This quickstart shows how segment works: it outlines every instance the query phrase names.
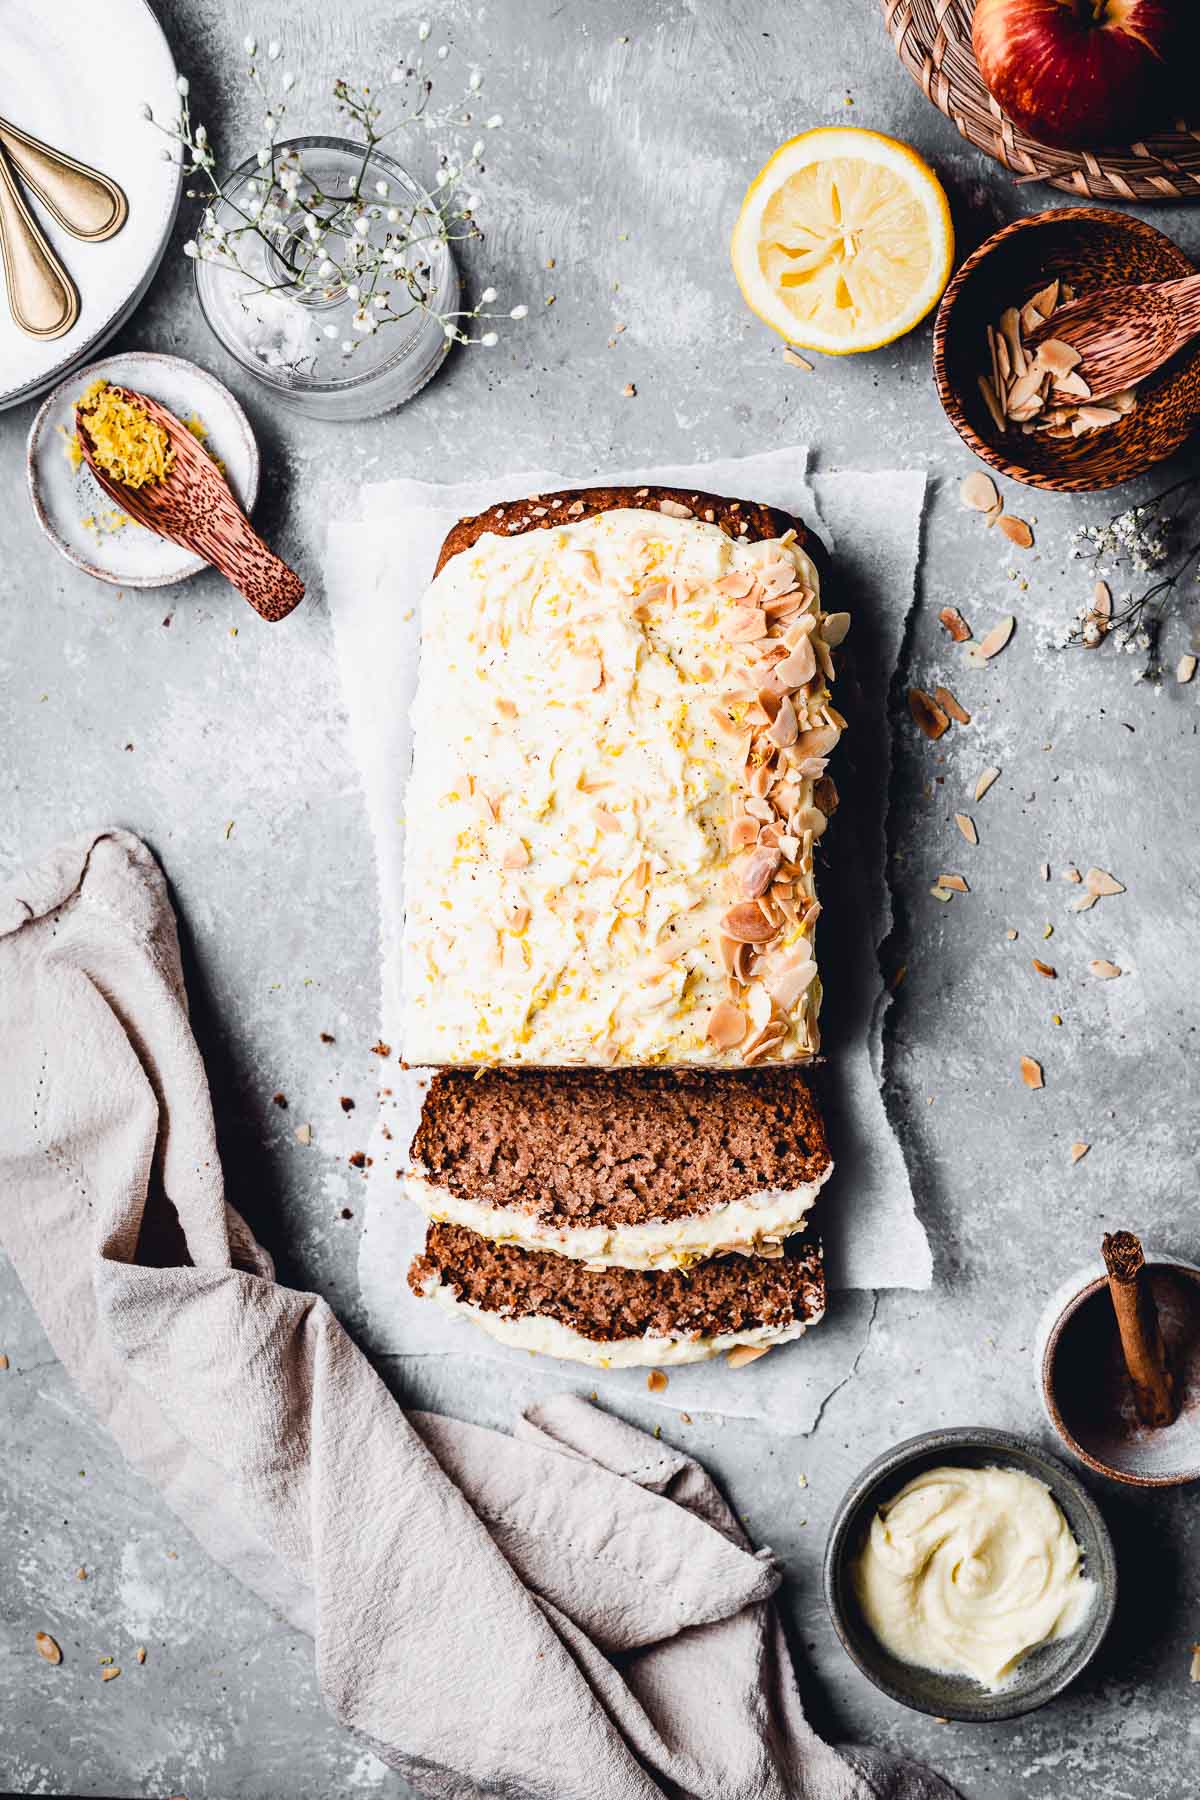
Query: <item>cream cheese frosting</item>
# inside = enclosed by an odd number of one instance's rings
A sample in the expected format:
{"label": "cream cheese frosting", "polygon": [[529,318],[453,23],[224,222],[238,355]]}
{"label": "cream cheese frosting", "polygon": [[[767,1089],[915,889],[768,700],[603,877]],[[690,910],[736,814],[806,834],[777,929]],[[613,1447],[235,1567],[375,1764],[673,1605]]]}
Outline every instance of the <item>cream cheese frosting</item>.
{"label": "cream cheese frosting", "polygon": [[993,1691],[1003,1686],[1030,1651],[1078,1631],[1095,1599],[1095,1584],[1083,1576],[1082,1553],[1049,1487],[1023,1471],[1011,1468],[948,1466],[930,1469],[908,1483],[874,1518],[854,1574],[864,1617],[879,1641],[902,1661],[939,1671],[966,1674]]}
{"label": "cream cheese frosting", "polygon": [[848,619],[822,613],[817,570],[792,536],[751,544],[699,519],[628,508],[504,537],[489,533],[448,561],[424,598],[419,684],[413,710],[414,756],[406,803],[403,1055],[410,1064],[725,1065],[809,1059],[817,1051],[820,986],[811,941],[817,913],[811,853],[826,824],[818,787],[844,722],[830,703],[831,645],[841,641]]}
{"label": "cream cheese frosting", "polygon": [[489,1311],[457,1299],[448,1284],[432,1279],[422,1290],[450,1315],[467,1320],[507,1346],[603,1369],[630,1367],[669,1367],[709,1360],[739,1346],[761,1348],[795,1340],[823,1317],[823,1312],[781,1327],[757,1327],[735,1333],[672,1337],[648,1335],[606,1342],[590,1339],[557,1320],[533,1315],[516,1317]]}
{"label": "cream cheese frosting", "polygon": [[458,1224],[494,1241],[556,1253],[597,1268],[682,1268],[716,1255],[732,1252],[758,1256],[782,1254],[784,1238],[799,1231],[833,1165],[829,1162],[819,1180],[790,1189],[762,1190],[686,1218],[629,1224],[557,1228],[516,1207],[498,1207],[465,1198],[419,1172],[411,1170],[404,1179],[405,1192],[434,1222]]}

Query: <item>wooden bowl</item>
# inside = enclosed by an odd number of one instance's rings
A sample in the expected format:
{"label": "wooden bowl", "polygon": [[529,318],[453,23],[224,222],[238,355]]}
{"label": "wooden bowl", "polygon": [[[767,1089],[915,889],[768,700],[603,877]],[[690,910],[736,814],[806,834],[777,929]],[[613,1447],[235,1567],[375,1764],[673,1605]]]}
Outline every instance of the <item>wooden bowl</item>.
{"label": "wooden bowl", "polygon": [[989,368],[986,331],[1009,305],[1021,305],[1055,275],[1072,285],[1078,297],[1098,287],[1169,279],[1195,272],[1185,253],[1161,232],[1134,216],[1085,206],[1050,210],[1018,220],[989,237],[960,267],[944,294],[936,317],[933,348],[935,381],[944,410],[962,439],[983,461],[1003,475],[1032,487],[1063,492],[1093,492],[1133,479],[1180,448],[1200,420],[1200,338],[1139,386],[1137,407],[1119,423],[1073,440],[1054,440],[1042,434],[1023,435],[1017,426],[999,434],[979,390],[978,377]]}

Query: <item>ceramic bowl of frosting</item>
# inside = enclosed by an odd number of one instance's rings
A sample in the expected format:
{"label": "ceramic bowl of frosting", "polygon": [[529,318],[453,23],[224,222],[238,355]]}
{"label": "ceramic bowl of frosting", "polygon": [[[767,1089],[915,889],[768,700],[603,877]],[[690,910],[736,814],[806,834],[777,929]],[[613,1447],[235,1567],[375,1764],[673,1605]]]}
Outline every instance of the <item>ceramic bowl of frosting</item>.
{"label": "ceramic bowl of frosting", "polygon": [[[991,1724],[1040,1708],[1073,1682],[1095,1655],[1111,1623],[1116,1603],[1117,1573],[1111,1537],[1096,1503],[1071,1470],[1029,1441],[1002,1430],[960,1426],[926,1433],[895,1446],[871,1463],[850,1486],[835,1514],[826,1547],[823,1575],[825,1597],[836,1632],[852,1661],[874,1685],[898,1703],[940,1719]],[[1053,1515],[1045,1506],[1046,1489],[1069,1529],[1069,1563],[1079,1551],[1077,1576],[1088,1584],[1088,1600],[1073,1607],[1071,1629],[1025,1654],[995,1687],[969,1675],[913,1662],[886,1647],[868,1622],[860,1590],[860,1567],[879,1508],[889,1509],[908,1485],[937,1469],[968,1470],[963,1491],[995,1505],[998,1496],[1033,1492],[1007,1478],[1012,1472],[1038,1483],[1036,1519]],[[991,1570],[992,1550],[984,1550],[976,1568],[968,1571],[958,1556],[939,1551],[922,1578],[949,1583],[947,1603],[956,1615],[978,1620],[981,1635],[1006,1626],[1016,1600],[1040,1595],[1044,1574],[1037,1556],[1019,1554],[1009,1569]],[[964,1605],[963,1594],[972,1579],[980,1585],[980,1598]],[[995,1555],[1003,1561],[1004,1539],[994,1538]],[[945,1596],[925,1600],[940,1613]],[[1064,1539],[1060,1532],[1056,1551],[1061,1559]]]}

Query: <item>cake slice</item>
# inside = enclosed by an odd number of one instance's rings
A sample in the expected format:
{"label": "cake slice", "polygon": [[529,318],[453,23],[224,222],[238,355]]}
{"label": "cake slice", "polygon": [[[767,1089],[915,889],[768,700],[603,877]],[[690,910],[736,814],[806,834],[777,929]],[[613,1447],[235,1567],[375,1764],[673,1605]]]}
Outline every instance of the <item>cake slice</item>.
{"label": "cake slice", "polygon": [[660,1366],[702,1361],[739,1346],[759,1348],[794,1339],[823,1315],[825,1291],[820,1246],[804,1237],[789,1238],[782,1255],[769,1258],[725,1255],[686,1270],[592,1269],[554,1254],[491,1241],[457,1224],[430,1224],[424,1252],[412,1262],[407,1279],[414,1292],[469,1320],[509,1346],[603,1367]]}
{"label": "cake slice", "polygon": [[421,662],[413,713],[414,756],[406,800],[403,1058],[412,1066],[740,1067],[810,1060],[819,1050],[814,851],[835,801],[824,771],[845,722],[832,704],[833,655],[849,619],[825,609],[822,547],[796,520],[774,509],[683,490],[642,487],[535,496],[463,521],[449,534],[422,610]]}
{"label": "cake slice", "polygon": [[779,1256],[784,1238],[798,1231],[832,1167],[822,1122],[807,1084],[795,1069],[767,1069],[715,1075],[653,1071],[440,1071],[430,1083],[412,1146],[413,1166],[405,1177],[406,1192],[434,1221],[458,1224],[492,1240],[555,1253],[598,1267],[675,1268],[726,1252]]}

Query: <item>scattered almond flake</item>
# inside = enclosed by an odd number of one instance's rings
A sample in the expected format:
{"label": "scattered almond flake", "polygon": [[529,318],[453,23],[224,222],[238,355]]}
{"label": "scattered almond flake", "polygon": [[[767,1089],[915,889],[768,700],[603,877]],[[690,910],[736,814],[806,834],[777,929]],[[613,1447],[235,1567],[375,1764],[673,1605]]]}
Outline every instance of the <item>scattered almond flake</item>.
{"label": "scattered almond flake", "polygon": [[973,846],[977,846],[979,841],[976,827],[970,816],[957,812],[954,816],[955,822],[960,832],[966,841]]}
{"label": "scattered almond flake", "polygon": [[1108,980],[1120,977],[1122,973],[1121,967],[1105,959],[1092,959],[1088,966],[1091,974],[1100,979]]}
{"label": "scattered almond flake", "polygon": [[908,702],[911,715],[923,734],[932,741],[939,739],[949,727],[948,716],[930,695],[918,687],[911,687],[908,692]]}
{"label": "scattered almond flake", "polygon": [[48,1634],[39,1630],[35,1636],[35,1645],[40,1656],[50,1664],[57,1665],[62,1662],[62,1651],[55,1639]]}
{"label": "scattered almond flake", "polygon": [[634,383],[629,382],[621,389],[622,397],[636,397],[637,393],[637,389]]}
{"label": "scattered almond flake", "polygon": [[996,390],[989,376],[981,374],[977,377],[979,389],[989,413],[998,430],[1002,432],[1005,430],[1005,418],[998,399]]}
{"label": "scattered almond flake", "polygon": [[669,1379],[665,1371],[656,1367],[648,1372],[646,1385],[650,1392],[662,1392],[669,1386]]}
{"label": "scattered almond flake", "polygon": [[1191,681],[1196,671],[1198,660],[1196,655],[1188,653],[1180,657],[1176,666],[1176,679],[1179,684],[1186,684]]}
{"label": "scattered almond flake", "polygon": [[146,1662],[146,1650],[144,1646],[139,1646],[135,1652],[136,1660],[140,1666]]}
{"label": "scattered almond flake", "polygon": [[955,893],[966,894],[970,891],[967,881],[961,875],[952,873],[944,873],[939,875],[937,884],[940,888],[949,890]]}
{"label": "scattered almond flake", "polygon": [[1019,935],[1017,930],[1013,928],[1007,928],[1005,934],[1007,941],[1017,941]]}
{"label": "scattered almond flake", "polygon": [[1001,772],[998,767],[989,767],[984,770],[977,780],[974,791],[974,798],[976,802],[980,801],[986,793],[998,778]]}
{"label": "scattered almond flake", "polygon": [[665,515],[677,518],[690,518],[694,516],[692,509],[670,498],[658,501],[658,510]]}
{"label": "scattered almond flake", "polygon": [[1041,880],[1049,882],[1050,878],[1050,867],[1049,863],[1043,863],[1040,867]]}
{"label": "scattered almond flake", "polygon": [[972,660],[986,662],[1003,650],[1011,638],[1017,620],[1011,615],[1007,615],[971,649]]}
{"label": "scattered almond flake", "polygon": [[971,716],[961,705],[950,691],[943,686],[939,686],[935,688],[933,697],[935,701],[951,719],[962,725],[968,725],[971,721]]}
{"label": "scattered almond flake", "polygon": [[8,1370],[9,1366],[9,1359],[6,1353],[0,1353],[0,1372]]}
{"label": "scattered almond flake", "polygon": [[1032,530],[1026,521],[1013,515],[1005,514],[998,521],[999,528],[1005,537],[1016,546],[1027,549],[1032,547],[1034,540]]}
{"label": "scattered almond flake", "polygon": [[1077,884],[1081,882],[1083,878],[1078,868],[1073,865],[1067,865],[1061,872],[1061,879],[1065,882],[1073,884]]}
{"label": "scattered almond flake", "polygon": [[953,891],[948,889],[939,882],[932,886],[929,891],[932,897],[942,902],[949,902],[953,897]]}
{"label": "scattered almond flake", "polygon": [[976,469],[964,477],[960,485],[960,495],[963,505],[969,509],[985,512],[991,511],[998,503],[999,497],[996,487],[989,475]]}
{"label": "scattered almond flake", "polygon": [[1051,979],[1057,979],[1057,971],[1053,966],[1046,963],[1037,958],[1032,958],[1032,964],[1033,968],[1044,977]]}
{"label": "scattered almond flake", "polygon": [[692,1422],[691,1415],[686,1412],[679,1412],[678,1417],[679,1421],[686,1425],[690,1425]]}
{"label": "scattered almond flake", "polygon": [[953,607],[943,607],[938,614],[939,620],[955,642],[967,642],[971,637],[971,630],[960,611]]}
{"label": "scattered almond flake", "polygon": [[307,1145],[311,1143],[312,1139],[312,1128],[310,1123],[305,1123],[295,1128],[294,1135],[298,1143],[302,1145]]}
{"label": "scattered almond flake", "polygon": [[1106,871],[1092,866],[1087,870],[1084,880],[1089,894],[1097,896],[1113,896],[1126,892],[1124,886]]}
{"label": "scattered almond flake", "polygon": [[1123,415],[1117,409],[1105,406],[1092,404],[1085,404],[1080,406],[1071,426],[1073,436],[1079,436],[1088,431],[1097,429],[1119,422]]}
{"label": "scattered almond flake", "polygon": [[783,360],[790,365],[800,368],[808,372],[814,372],[814,365],[807,359],[789,347],[783,350]]}
{"label": "scattered almond flake", "polygon": [[730,1001],[721,1001],[709,1016],[707,1036],[717,1047],[723,1049],[736,1047],[745,1038],[748,1028],[748,1020],[742,1010]]}
{"label": "scattered almond flake", "polygon": [[120,1676],[121,1670],[119,1666],[112,1665],[103,1669],[101,1675],[101,1681],[107,1682]]}
{"label": "scattered almond flake", "polygon": [[76,1579],[80,1581],[86,1581],[88,1578],[87,1568],[81,1565],[76,1571]]}
{"label": "scattered almond flake", "polygon": [[1074,1142],[1070,1148],[1071,1160],[1073,1164],[1081,1160],[1089,1152],[1091,1145],[1085,1142]]}
{"label": "scattered almond flake", "polygon": [[1043,1088],[1044,1084],[1044,1076],[1042,1066],[1033,1058],[1023,1055],[1020,1059],[1020,1069],[1023,1082],[1029,1088],[1035,1090]]}
{"label": "scattered almond flake", "polygon": [[1096,905],[1099,897],[1096,893],[1085,892],[1072,902],[1071,910],[1075,912],[1087,910]]}
{"label": "scattered almond flake", "polygon": [[770,1345],[756,1346],[742,1344],[734,1346],[727,1354],[726,1361],[728,1366],[735,1369],[739,1368],[764,1356],[771,1347]]}

